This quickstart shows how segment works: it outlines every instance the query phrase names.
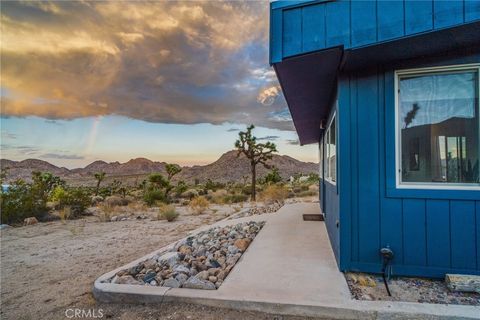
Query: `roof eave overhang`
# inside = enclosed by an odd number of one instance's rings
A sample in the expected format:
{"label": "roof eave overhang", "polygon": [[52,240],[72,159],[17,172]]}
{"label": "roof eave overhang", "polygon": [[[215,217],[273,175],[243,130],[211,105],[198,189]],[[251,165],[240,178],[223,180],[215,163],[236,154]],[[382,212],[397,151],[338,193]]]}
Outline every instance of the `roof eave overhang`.
{"label": "roof eave overhang", "polygon": [[321,121],[327,118],[333,102],[332,95],[336,87],[336,79],[341,61],[343,51],[342,46],[328,49],[295,57],[288,58],[279,63],[273,65],[281,86],[291,114],[293,122],[299,137],[299,141],[301,145],[319,142]]}

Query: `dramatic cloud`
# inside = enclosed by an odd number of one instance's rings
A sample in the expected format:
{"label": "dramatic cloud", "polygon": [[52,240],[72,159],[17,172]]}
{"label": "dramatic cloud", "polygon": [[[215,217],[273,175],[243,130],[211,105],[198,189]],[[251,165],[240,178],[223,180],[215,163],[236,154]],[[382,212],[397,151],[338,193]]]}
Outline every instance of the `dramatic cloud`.
{"label": "dramatic cloud", "polygon": [[257,101],[264,105],[270,106],[275,102],[276,98],[280,95],[281,91],[281,90],[280,86],[272,86],[274,87],[270,87],[266,88],[259,92],[257,99]]}
{"label": "dramatic cloud", "polygon": [[53,120],[105,115],[119,115],[151,122],[193,124],[235,122],[289,130],[294,128],[285,113],[286,107],[273,71],[268,65],[268,2],[165,1],[159,2],[22,2],[2,2],[1,27],[2,81],[1,86],[2,112],[4,116],[37,116]]}

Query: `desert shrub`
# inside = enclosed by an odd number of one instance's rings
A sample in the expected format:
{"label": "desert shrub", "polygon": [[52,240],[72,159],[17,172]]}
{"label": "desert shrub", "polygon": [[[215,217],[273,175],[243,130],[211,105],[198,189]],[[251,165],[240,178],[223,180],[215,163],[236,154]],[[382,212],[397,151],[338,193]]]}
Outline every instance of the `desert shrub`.
{"label": "desert shrub", "polygon": [[283,202],[288,195],[288,190],[282,185],[270,185],[265,188],[265,190],[261,192],[260,197],[261,200],[267,203],[271,203],[277,201]]}
{"label": "desert shrub", "polygon": [[1,223],[11,224],[12,223],[22,222],[26,218],[32,216],[38,216],[41,212],[43,208],[39,207],[35,200],[32,196],[30,190],[30,185],[20,179],[10,184],[8,191],[1,194]]}
{"label": "desert shrub", "polygon": [[193,214],[198,215],[203,213],[208,209],[210,204],[208,200],[204,197],[203,196],[199,196],[192,199],[189,204],[190,210],[191,210]]}
{"label": "desert shrub", "polygon": [[308,190],[306,191],[302,191],[296,194],[297,197],[301,197],[316,196],[318,195],[318,191],[312,190]]}
{"label": "desert shrub", "polygon": [[161,202],[165,203],[167,201],[165,195],[164,191],[157,189],[152,189],[145,191],[143,199],[146,204],[150,206],[151,206],[157,203],[157,202]]}
{"label": "desert shrub", "polygon": [[217,191],[215,190],[221,189],[225,187],[225,184],[219,182],[215,182],[210,179],[209,178],[205,184],[205,189],[208,190]]}
{"label": "desert shrub", "polygon": [[104,198],[101,196],[98,195],[96,196],[91,197],[91,201],[92,205],[96,205],[104,201]]}
{"label": "desert shrub", "polygon": [[251,186],[250,184],[246,184],[241,187],[241,190],[242,194],[249,196],[251,195]]}
{"label": "desert shrub", "polygon": [[66,220],[70,219],[71,215],[72,215],[72,211],[70,207],[65,207],[59,210],[59,216],[62,222],[65,223]]}
{"label": "desert shrub", "polygon": [[298,193],[304,192],[309,190],[309,185],[307,185],[301,184],[303,185],[298,185],[293,188],[293,192]]}
{"label": "desert shrub", "polygon": [[310,173],[308,176],[307,182],[310,183],[318,184],[319,182],[319,174],[315,173]]}
{"label": "desert shrub", "polygon": [[189,189],[185,191],[180,195],[181,198],[190,199],[191,199],[199,195],[198,191],[194,189]]}
{"label": "desert shrub", "polygon": [[110,188],[108,187],[101,187],[98,192],[98,195],[104,198],[105,198],[112,195],[112,192]]}
{"label": "desert shrub", "polygon": [[104,202],[109,205],[114,207],[117,206],[125,206],[129,204],[130,200],[122,197],[113,195],[106,198]]}
{"label": "desert shrub", "polygon": [[27,183],[20,179],[13,182],[9,187],[8,191],[1,193],[1,221],[8,224],[21,222],[28,217],[35,217],[40,221],[48,214],[47,203],[52,191],[58,186],[62,186],[66,183],[58,177],[54,176],[50,173],[46,172],[32,172],[32,183]]}
{"label": "desert shrub", "polygon": [[177,219],[179,215],[178,211],[177,213],[174,206],[170,205],[161,205],[159,208],[159,213],[158,218],[164,220],[168,220],[166,221],[171,222]]}
{"label": "desert shrub", "polygon": [[230,204],[243,202],[247,201],[249,197],[247,195],[241,194],[229,194],[231,195],[227,195],[222,199],[224,199],[224,203]]}
{"label": "desert shrub", "polygon": [[112,217],[113,216],[115,212],[115,208],[112,206],[108,204],[104,203],[99,206],[100,210],[100,211],[98,214],[98,216],[101,222],[110,222]]}
{"label": "desert shrub", "polygon": [[273,168],[270,172],[265,175],[261,180],[261,183],[266,184],[274,184],[278,183],[282,181],[282,179],[277,168]]}
{"label": "desert shrub", "polygon": [[80,188],[68,188],[60,186],[57,186],[52,192],[50,199],[53,201],[58,202],[60,209],[68,207],[70,208],[72,216],[77,216],[83,213],[87,207],[91,205],[91,199],[89,194],[87,190]]}
{"label": "desert shrub", "polygon": [[188,185],[183,181],[179,181],[174,189],[175,193],[175,194],[178,198],[180,195],[188,190]]}

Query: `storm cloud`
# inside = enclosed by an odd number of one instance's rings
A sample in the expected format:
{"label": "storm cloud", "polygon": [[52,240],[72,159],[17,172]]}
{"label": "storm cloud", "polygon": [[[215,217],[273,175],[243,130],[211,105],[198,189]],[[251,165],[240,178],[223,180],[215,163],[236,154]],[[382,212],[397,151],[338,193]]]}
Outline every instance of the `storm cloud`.
{"label": "storm cloud", "polygon": [[188,124],[203,123],[219,124],[229,122],[248,124],[285,130],[294,130],[274,73],[268,64],[268,2],[231,2],[199,1],[177,2],[172,1],[152,2],[70,2],[6,2],[2,4],[1,24],[2,28],[1,50],[2,58],[2,115],[15,117],[36,116],[52,120],[107,115],[118,115],[151,122]]}

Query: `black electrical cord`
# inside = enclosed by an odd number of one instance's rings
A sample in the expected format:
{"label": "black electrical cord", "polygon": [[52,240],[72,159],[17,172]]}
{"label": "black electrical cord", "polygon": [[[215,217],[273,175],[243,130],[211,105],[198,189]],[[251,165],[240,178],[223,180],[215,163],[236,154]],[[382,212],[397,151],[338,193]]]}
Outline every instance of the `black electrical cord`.
{"label": "black electrical cord", "polygon": [[392,250],[387,246],[387,247],[380,249],[380,253],[383,259],[382,270],[382,275],[385,287],[389,296],[391,296],[391,293],[388,284],[386,274],[388,267],[389,262],[392,260],[394,255]]}
{"label": "black electrical cord", "polygon": [[390,295],[391,297],[391,293],[389,289],[388,283],[386,277],[386,267],[388,263],[389,262],[385,262],[383,267],[382,270],[382,275],[384,283],[385,286],[389,297]]}

